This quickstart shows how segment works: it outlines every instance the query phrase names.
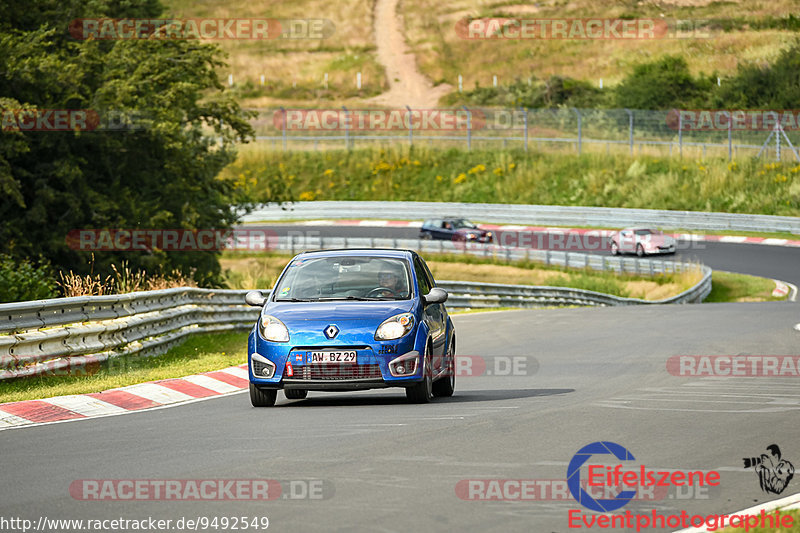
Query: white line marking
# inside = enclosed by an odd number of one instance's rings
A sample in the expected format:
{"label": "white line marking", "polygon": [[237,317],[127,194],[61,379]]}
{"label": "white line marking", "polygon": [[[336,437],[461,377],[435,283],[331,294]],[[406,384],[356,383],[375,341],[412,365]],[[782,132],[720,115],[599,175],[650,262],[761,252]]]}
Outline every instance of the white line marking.
{"label": "white line marking", "polygon": [[8,413],[0,411],[0,428],[6,428],[27,425],[32,423],[30,420]]}
{"label": "white line marking", "polygon": [[375,227],[383,227],[388,225],[388,220],[362,220],[357,223],[358,226]]}
{"label": "white line marking", "polygon": [[761,244],[770,245],[781,246],[785,245],[788,241],[787,239],[769,238],[767,238],[762,241],[761,240]]}
{"label": "white line marking", "polygon": [[84,416],[91,417],[106,414],[113,414],[127,411],[126,409],[86,395],[68,395],[49,398],[41,400],[42,401],[69,410]]}
{"label": "white line marking", "polygon": [[[758,515],[763,510],[766,514],[775,509],[781,509],[790,505],[794,506],[800,502],[800,493],[798,493],[787,497],[772,501],[756,506],[739,511],[732,512],[724,514],[731,515]],[[676,533],[707,533],[708,529],[702,526],[699,528],[689,528],[681,530],[676,530]],[[720,514],[724,513],[716,513]]]}
{"label": "white line marking", "polygon": [[25,425],[4,427],[0,426],[0,431],[34,427],[48,425],[65,423],[79,421],[93,420],[98,418],[102,418],[125,415],[146,413],[190,404],[198,402],[223,398],[237,394],[241,394],[247,392],[247,388],[242,390],[224,395],[210,396],[202,398],[196,398],[189,401],[159,406],[141,410],[132,410],[119,413],[101,415],[89,418],[74,418],[65,420],[61,420],[49,422],[42,422],[32,423]]}
{"label": "white line marking", "polygon": [[794,302],[796,301],[796,299],[798,292],[798,288],[796,285],[786,282],[784,282],[791,290],[788,300]]}
{"label": "white line marking", "polygon": [[230,367],[228,368],[222,369],[219,371],[224,372],[243,379],[249,379],[249,374],[247,368],[235,367]]}
{"label": "white line marking", "polygon": [[241,390],[241,388],[232,385],[205,375],[192,375],[181,378],[186,381],[206,388],[221,394]]}
{"label": "white line marking", "polygon": [[118,389],[144,398],[163,405],[173,403],[186,401],[194,399],[193,397],[178,391],[173,390],[163,386],[152,383],[143,383],[125,387]]}
{"label": "white line marking", "polygon": [[741,243],[745,242],[748,238],[749,237],[743,236],[721,236],[719,240],[719,242],[728,243]]}

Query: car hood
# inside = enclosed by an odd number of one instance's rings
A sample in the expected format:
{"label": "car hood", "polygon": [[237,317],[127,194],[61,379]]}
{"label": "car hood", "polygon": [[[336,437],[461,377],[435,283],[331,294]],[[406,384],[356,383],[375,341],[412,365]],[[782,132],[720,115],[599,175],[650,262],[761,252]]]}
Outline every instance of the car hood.
{"label": "car hood", "polygon": [[650,243],[655,246],[661,246],[675,244],[675,240],[672,236],[666,235],[650,235],[642,239],[645,243],[646,242]]}
{"label": "car hood", "polygon": [[348,301],[302,302],[271,302],[265,308],[264,313],[271,315],[285,323],[288,327],[295,323],[307,323],[311,321],[363,321],[379,323],[388,318],[397,314],[412,311],[414,300],[397,300],[395,301],[374,301],[370,302]]}

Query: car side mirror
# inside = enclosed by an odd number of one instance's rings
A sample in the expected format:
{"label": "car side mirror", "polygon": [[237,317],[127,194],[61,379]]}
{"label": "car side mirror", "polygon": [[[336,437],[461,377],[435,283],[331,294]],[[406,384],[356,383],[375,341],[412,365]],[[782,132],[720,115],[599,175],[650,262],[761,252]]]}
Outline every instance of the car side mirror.
{"label": "car side mirror", "polygon": [[438,288],[432,288],[428,294],[423,296],[423,300],[425,304],[437,304],[444,303],[448,298],[448,293],[444,289]]}
{"label": "car side mirror", "polygon": [[254,291],[248,291],[245,296],[245,301],[248,305],[260,307],[263,307],[267,300],[260,291],[252,290]]}

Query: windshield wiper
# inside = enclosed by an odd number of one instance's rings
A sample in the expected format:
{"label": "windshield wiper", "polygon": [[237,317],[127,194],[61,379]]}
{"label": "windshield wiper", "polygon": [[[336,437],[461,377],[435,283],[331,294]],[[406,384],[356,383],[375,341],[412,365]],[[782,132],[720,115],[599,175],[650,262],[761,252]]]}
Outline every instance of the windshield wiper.
{"label": "windshield wiper", "polygon": [[320,301],[343,300],[366,301],[379,301],[384,300],[384,298],[372,297],[343,296],[339,297],[323,297],[319,298]]}
{"label": "windshield wiper", "polygon": [[278,302],[309,302],[318,301],[318,299],[304,298],[276,298],[275,301]]}

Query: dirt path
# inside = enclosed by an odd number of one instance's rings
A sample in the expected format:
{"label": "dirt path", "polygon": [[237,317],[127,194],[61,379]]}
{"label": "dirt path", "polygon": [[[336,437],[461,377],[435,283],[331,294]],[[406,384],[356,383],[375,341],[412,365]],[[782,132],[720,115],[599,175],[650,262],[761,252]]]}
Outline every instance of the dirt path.
{"label": "dirt path", "polygon": [[393,107],[431,108],[437,106],[439,98],[451,90],[451,86],[444,84],[434,87],[432,82],[419,71],[414,56],[408,49],[402,31],[402,19],[397,13],[398,0],[377,0],[375,7],[374,26],[377,49],[377,59],[385,67],[390,86],[390,90],[369,100],[371,103]]}

